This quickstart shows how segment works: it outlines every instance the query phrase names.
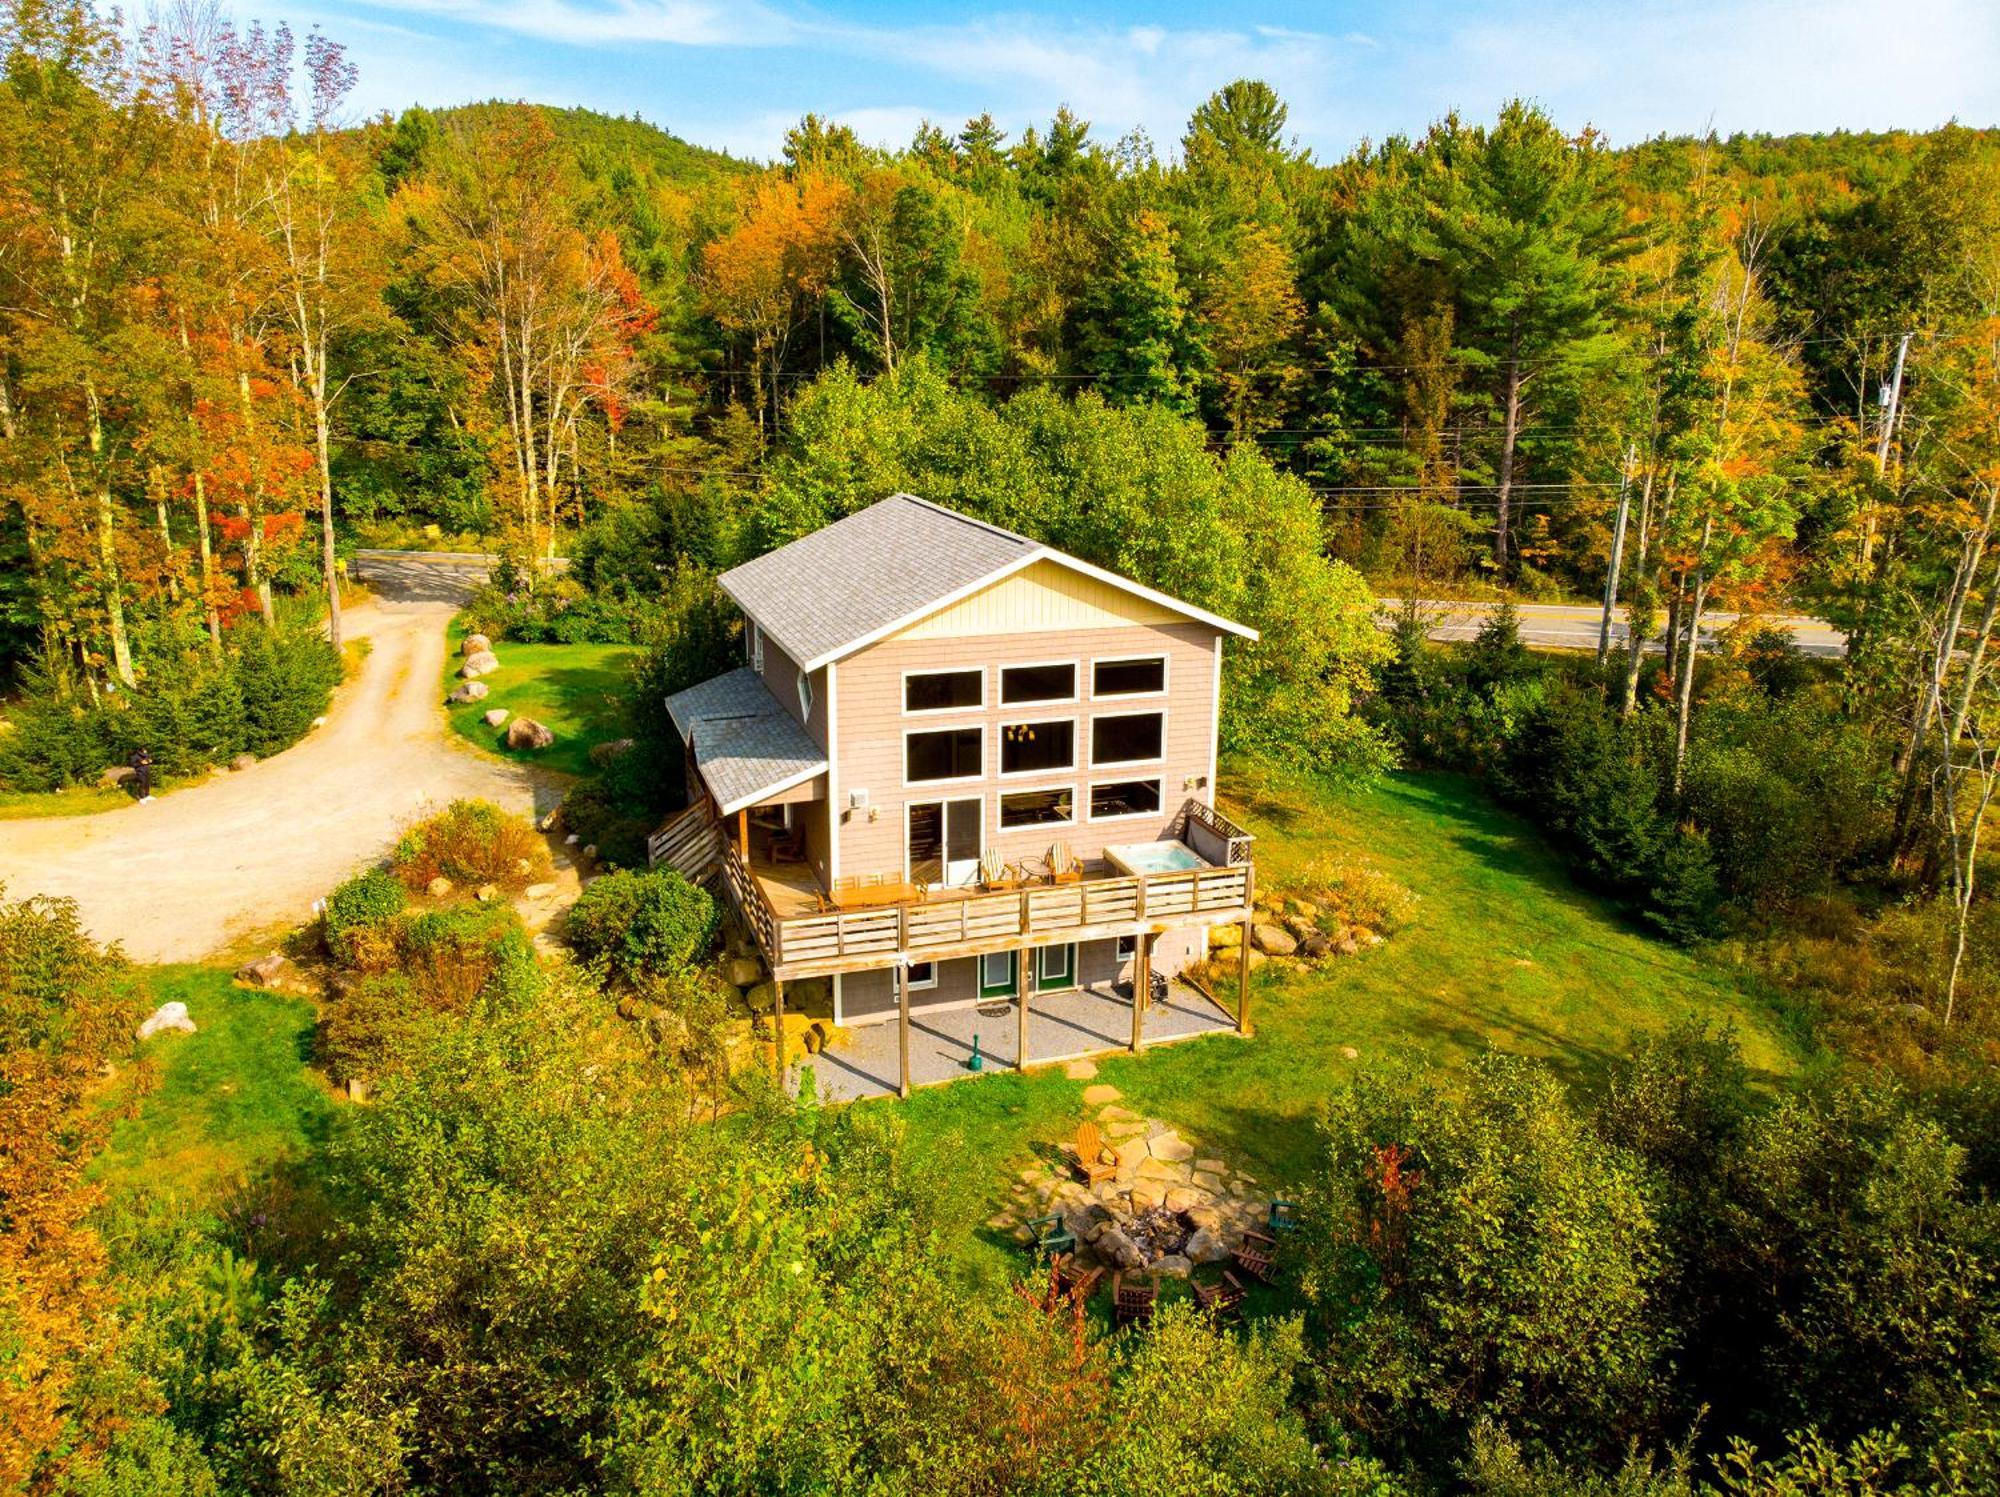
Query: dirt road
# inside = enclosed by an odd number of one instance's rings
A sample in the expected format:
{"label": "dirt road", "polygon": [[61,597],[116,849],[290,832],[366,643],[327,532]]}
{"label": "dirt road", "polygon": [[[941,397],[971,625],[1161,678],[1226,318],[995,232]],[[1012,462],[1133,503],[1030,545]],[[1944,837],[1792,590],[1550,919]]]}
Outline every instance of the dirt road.
{"label": "dirt road", "polygon": [[244,936],[308,918],[314,901],[348,874],[386,851],[403,825],[425,805],[475,795],[526,813],[552,806],[559,792],[549,780],[467,749],[451,736],[440,704],[445,625],[456,605],[456,588],[416,575],[401,586],[378,579],[379,600],[347,613],[347,633],[368,637],[372,647],[359,672],[338,691],[327,723],[282,755],[151,802],[90,816],[0,822],[0,878],[13,898],[39,892],[75,898],[93,935],[122,942],[129,956],[142,961],[194,960]]}
{"label": "dirt road", "polygon": [[[1521,638],[1528,644],[1561,649],[1596,650],[1602,611],[1598,605],[1519,604],[1517,608]],[[1462,642],[1472,639],[1496,604],[1424,600],[1418,605],[1433,622],[1428,635],[1433,640]],[[1802,615],[1777,615],[1765,621],[1790,633],[1797,648],[1809,655],[1840,659],[1846,652],[1845,636],[1825,621]],[[1703,649],[1711,648],[1714,635],[1738,621],[1738,614],[1712,611],[1703,617]],[[1621,649],[1628,638],[1622,610],[1613,619],[1612,640]],[[1378,599],[1384,609],[1401,606],[1396,598]]]}

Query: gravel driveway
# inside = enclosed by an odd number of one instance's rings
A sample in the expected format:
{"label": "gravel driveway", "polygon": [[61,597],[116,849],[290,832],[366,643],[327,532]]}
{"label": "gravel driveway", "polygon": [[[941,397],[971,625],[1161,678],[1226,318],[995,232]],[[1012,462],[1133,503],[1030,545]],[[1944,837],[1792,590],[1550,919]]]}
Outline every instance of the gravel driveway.
{"label": "gravel driveway", "polygon": [[246,936],[308,919],[313,903],[346,875],[386,853],[402,826],[427,805],[473,795],[528,814],[554,804],[561,787],[545,776],[476,753],[451,736],[441,705],[445,628],[463,588],[460,579],[415,570],[403,580],[375,577],[379,598],[346,614],[347,633],[372,641],[360,671],[337,692],[327,723],[281,755],[150,802],[89,816],[0,822],[0,878],[11,898],[46,893],[74,898],[95,937],[122,942],[129,956],[142,961],[195,961]]}

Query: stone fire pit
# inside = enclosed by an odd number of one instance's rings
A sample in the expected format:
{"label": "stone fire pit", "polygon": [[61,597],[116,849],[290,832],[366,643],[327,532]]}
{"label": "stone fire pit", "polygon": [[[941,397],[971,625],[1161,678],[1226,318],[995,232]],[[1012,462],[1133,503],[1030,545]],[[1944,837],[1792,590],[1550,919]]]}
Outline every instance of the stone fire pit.
{"label": "stone fire pit", "polygon": [[1084,1091],[1107,1144],[1118,1154],[1117,1176],[1094,1187],[1085,1187],[1065,1164],[1052,1160],[1024,1168],[1011,1189],[1009,1206],[988,1220],[989,1227],[1010,1232],[1024,1245],[1033,1240],[1028,1221],[1059,1212],[1076,1238],[1081,1261],[1115,1270],[1186,1277],[1195,1265],[1228,1262],[1244,1231],[1265,1229],[1270,1197],[1253,1178],[1218,1157],[1204,1157],[1193,1140],[1169,1123],[1148,1119],[1118,1105],[1119,1093],[1109,1085],[1093,1085]]}

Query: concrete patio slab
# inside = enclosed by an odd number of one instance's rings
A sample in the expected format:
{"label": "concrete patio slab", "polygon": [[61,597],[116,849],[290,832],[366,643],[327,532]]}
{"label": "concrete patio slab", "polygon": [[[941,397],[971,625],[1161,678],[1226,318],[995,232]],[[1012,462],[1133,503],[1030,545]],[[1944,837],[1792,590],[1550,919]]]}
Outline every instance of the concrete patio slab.
{"label": "concrete patio slab", "polygon": [[[913,1011],[910,1028],[911,1085],[928,1086],[982,1074],[968,1069],[975,1035],[986,1073],[1015,1070],[1018,1022],[1013,1001],[937,1012]],[[1107,984],[1063,993],[1035,995],[1030,1007],[1029,1057],[1030,1069],[1128,1048],[1131,1034],[1130,998]],[[789,1070],[794,1090],[803,1067],[813,1068],[816,1097],[825,1102],[846,1102],[898,1093],[898,1025],[894,1020],[842,1030],[833,1047],[815,1057],[800,1057]],[[1143,1040],[1148,1046],[1234,1030],[1233,1016],[1192,987],[1170,982],[1165,1000],[1151,1005],[1142,1019]]]}

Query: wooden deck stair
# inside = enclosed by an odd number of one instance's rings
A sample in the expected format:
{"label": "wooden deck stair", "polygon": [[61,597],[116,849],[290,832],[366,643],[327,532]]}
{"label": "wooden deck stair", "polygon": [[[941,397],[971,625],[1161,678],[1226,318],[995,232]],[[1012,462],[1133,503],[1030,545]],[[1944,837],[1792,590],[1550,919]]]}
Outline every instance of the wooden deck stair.
{"label": "wooden deck stair", "polygon": [[712,799],[705,795],[667,821],[647,839],[649,866],[672,868],[691,882],[703,882],[717,871],[723,844],[722,828]]}

